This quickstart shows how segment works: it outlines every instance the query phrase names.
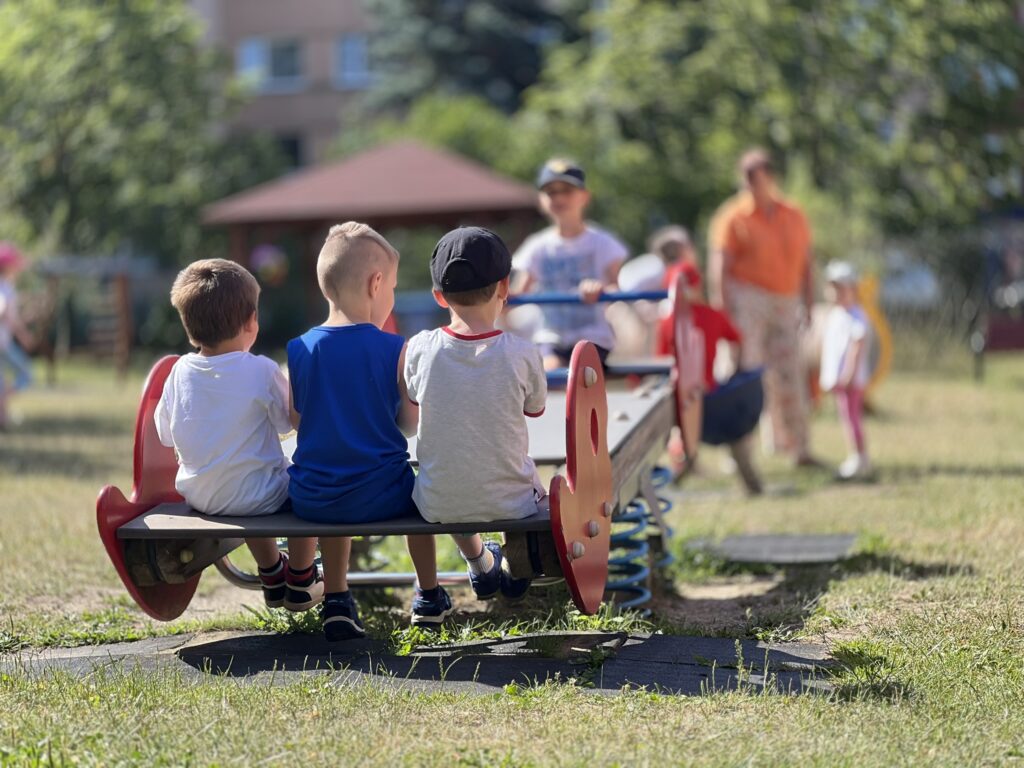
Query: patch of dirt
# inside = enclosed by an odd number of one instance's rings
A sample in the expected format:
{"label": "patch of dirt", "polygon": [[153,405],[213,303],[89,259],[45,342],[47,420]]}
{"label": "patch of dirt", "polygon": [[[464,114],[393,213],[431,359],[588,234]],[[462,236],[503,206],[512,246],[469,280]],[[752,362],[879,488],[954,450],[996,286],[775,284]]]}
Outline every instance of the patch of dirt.
{"label": "patch of dirt", "polygon": [[714,579],[702,584],[680,585],[676,594],[656,597],[652,604],[652,611],[656,617],[677,626],[698,630],[706,634],[718,634],[724,632],[744,632],[756,624],[756,617],[771,605],[782,606],[791,595],[779,590],[784,578],[779,574],[767,575],[747,575]]}

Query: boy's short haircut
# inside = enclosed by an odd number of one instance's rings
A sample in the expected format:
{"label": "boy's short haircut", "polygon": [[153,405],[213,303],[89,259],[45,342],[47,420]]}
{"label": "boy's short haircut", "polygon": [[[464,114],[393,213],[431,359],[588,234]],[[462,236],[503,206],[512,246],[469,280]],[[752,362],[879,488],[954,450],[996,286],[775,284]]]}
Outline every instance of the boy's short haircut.
{"label": "boy's short haircut", "polygon": [[481,288],[463,291],[453,292],[441,292],[446,302],[457,306],[470,307],[484,304],[492,299],[497,289],[498,284],[497,282]]}
{"label": "boy's short haircut", "polygon": [[658,229],[651,235],[648,241],[648,250],[657,255],[666,263],[673,263],[681,259],[685,249],[691,245],[691,240],[688,232],[684,227],[676,225],[669,225]]}
{"label": "boy's short haircut", "polygon": [[324,296],[330,301],[336,301],[344,291],[375,271],[383,269],[385,260],[391,266],[399,260],[399,252],[378,232],[366,224],[352,221],[331,227],[319,254],[317,264],[318,283]]}
{"label": "boy's short haircut", "polygon": [[171,288],[171,303],[178,312],[189,339],[195,346],[214,346],[237,335],[257,310],[260,286],[251,273],[238,263],[223,259],[208,259],[194,262],[179,272]]}

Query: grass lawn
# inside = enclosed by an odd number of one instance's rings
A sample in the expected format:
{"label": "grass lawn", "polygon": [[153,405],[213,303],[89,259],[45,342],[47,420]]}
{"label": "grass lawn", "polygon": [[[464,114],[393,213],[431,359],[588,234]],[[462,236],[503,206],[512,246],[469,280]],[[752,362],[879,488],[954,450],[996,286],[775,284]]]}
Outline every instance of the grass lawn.
{"label": "grass lawn", "polygon": [[[868,422],[868,438],[881,475],[877,484],[835,485],[825,473],[794,474],[776,459],[762,462],[770,485],[788,490],[747,501],[718,470],[720,454],[707,452],[702,475],[687,482],[670,520],[676,531],[675,591],[657,601],[649,627],[665,632],[823,641],[841,663],[834,694],[791,697],[748,692],[678,697],[645,690],[598,697],[582,681],[511,688],[487,697],[339,686],[327,675],[275,686],[210,676],[199,683],[171,673],[100,671],[84,679],[53,672],[37,678],[16,672],[0,675],[0,764],[278,764],[291,760],[312,764],[432,765],[841,764],[1006,764],[1024,756],[1024,359],[993,360],[983,386],[969,380],[967,366],[894,375],[876,399],[881,413]],[[148,621],[127,600],[95,534],[93,499],[102,484],[130,485],[131,430],[141,375],[118,387],[106,372],[73,364],[55,389],[38,387],[15,402],[25,421],[0,441],[0,652],[45,645],[77,645],[212,628],[281,626],[283,621],[241,610],[243,601],[256,606],[258,595],[234,589],[210,573],[185,618],[164,626]],[[748,532],[858,533],[858,556],[840,566],[792,570],[738,570],[683,550],[682,541]],[[556,596],[524,614],[533,626],[589,626]],[[840,432],[829,405],[813,425],[816,451],[836,463],[844,456]],[[451,632],[453,639],[509,630],[508,613],[473,613]],[[397,648],[418,638],[401,630],[401,614],[383,607],[370,612],[373,631],[394,637]],[[391,541],[385,551],[401,565],[401,545]]]}

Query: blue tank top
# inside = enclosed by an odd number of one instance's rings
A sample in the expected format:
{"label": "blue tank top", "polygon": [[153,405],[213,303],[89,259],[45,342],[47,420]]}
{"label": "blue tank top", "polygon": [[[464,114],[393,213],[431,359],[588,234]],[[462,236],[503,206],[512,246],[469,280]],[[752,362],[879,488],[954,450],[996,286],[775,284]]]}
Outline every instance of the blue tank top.
{"label": "blue tank top", "polygon": [[370,323],[336,327],[315,327],[288,343],[287,351],[294,407],[301,417],[290,475],[290,497],[297,516],[320,522],[357,523],[391,518],[410,512],[414,474],[409,463],[407,440],[397,425],[400,403],[398,362],[404,342],[401,337],[381,331]]}

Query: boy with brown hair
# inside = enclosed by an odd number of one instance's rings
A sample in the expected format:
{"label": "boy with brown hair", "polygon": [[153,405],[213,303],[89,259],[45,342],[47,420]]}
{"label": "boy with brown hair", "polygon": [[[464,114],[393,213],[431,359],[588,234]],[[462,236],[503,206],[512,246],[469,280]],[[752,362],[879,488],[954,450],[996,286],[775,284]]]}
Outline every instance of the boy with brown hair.
{"label": "boy with brown hair", "polygon": [[[179,464],[175,485],[190,506],[207,515],[262,515],[277,512],[288,500],[288,463],[282,452],[279,435],[290,431],[287,383],[279,367],[270,359],[249,353],[258,333],[257,307],[260,288],[254,277],[241,265],[221,258],[194,262],[179,273],[171,289],[171,300],[197,353],[183,355],[172,368],[154,415],[160,443],[174,448]],[[249,538],[245,540],[258,565],[266,605],[296,611],[307,610],[322,600],[323,586],[314,567],[316,539],[303,537],[289,540],[289,557],[279,552],[275,538]]]}

